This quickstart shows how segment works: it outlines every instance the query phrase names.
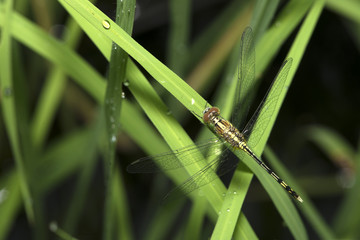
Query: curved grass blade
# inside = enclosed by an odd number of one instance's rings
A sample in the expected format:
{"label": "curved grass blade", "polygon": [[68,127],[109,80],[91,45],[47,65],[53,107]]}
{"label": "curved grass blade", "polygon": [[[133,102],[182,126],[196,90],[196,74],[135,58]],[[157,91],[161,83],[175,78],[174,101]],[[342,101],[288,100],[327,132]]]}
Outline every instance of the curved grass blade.
{"label": "curved grass blade", "polygon": [[2,21],[0,20],[3,24],[1,31],[0,52],[0,90],[3,95],[1,102],[2,109],[5,126],[10,142],[16,166],[18,170],[20,187],[24,202],[25,211],[29,222],[34,224],[35,220],[34,210],[32,196],[29,185],[28,173],[24,161],[23,150],[20,143],[21,142],[19,136],[18,115],[16,109],[20,107],[16,105],[14,90],[14,86],[12,68],[13,70],[12,61],[12,38],[11,29],[14,12],[13,11],[13,1],[9,0],[4,2],[4,17]]}

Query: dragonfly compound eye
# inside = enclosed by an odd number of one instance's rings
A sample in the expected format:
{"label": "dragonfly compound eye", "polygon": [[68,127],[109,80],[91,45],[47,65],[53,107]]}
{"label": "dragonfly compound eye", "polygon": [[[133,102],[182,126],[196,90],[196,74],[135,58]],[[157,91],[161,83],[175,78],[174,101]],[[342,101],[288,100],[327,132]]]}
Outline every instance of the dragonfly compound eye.
{"label": "dragonfly compound eye", "polygon": [[206,108],[204,111],[203,119],[204,123],[209,123],[209,122],[213,117],[221,115],[220,114],[220,109],[216,107],[211,107],[213,108]]}

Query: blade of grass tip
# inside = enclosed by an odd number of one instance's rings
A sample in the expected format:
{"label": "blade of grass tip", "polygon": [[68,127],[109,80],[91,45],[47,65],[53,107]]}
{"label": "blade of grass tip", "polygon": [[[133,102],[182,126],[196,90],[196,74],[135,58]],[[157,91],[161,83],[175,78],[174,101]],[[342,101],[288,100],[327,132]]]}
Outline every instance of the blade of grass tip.
{"label": "blade of grass tip", "polygon": [[13,226],[15,226],[15,220],[18,215],[21,208],[22,200],[18,171],[16,170],[10,170],[7,176],[2,176],[0,180],[0,213],[1,211],[0,218],[0,239],[7,239],[6,237],[9,233]]}
{"label": "blade of grass tip", "polygon": [[[112,46],[111,56],[109,64],[109,79],[106,90],[105,99],[105,114],[107,133],[108,134],[107,138],[108,150],[105,159],[105,175],[106,177],[105,182],[106,186],[105,193],[105,204],[103,228],[103,239],[112,239],[111,233],[113,232],[114,225],[112,220],[114,212],[112,207],[114,207],[112,193],[113,185],[115,184],[113,176],[115,158],[117,137],[119,126],[117,121],[120,117],[121,109],[121,105],[123,97],[122,85],[125,81],[126,73],[126,68],[128,57],[127,53],[114,42]],[[116,24],[126,31],[126,33],[131,35],[133,27],[135,12],[135,1],[133,0],[121,1],[123,0],[117,0],[116,15]],[[128,220],[124,219],[125,220],[120,222],[125,222]]]}
{"label": "blade of grass tip", "polygon": [[53,222],[50,223],[49,226],[50,231],[54,232],[60,239],[67,240],[77,240],[77,238],[73,237],[62,229],[60,228],[59,227],[57,223],[53,221]]}
{"label": "blade of grass tip", "polygon": [[33,224],[34,220],[34,212],[32,204],[30,189],[29,188],[27,175],[22,156],[20,144],[19,133],[17,127],[16,105],[13,91],[17,91],[13,87],[12,71],[11,42],[11,30],[12,12],[13,0],[7,0],[4,4],[4,11],[5,9],[3,26],[1,34],[0,51],[0,83],[1,93],[3,94],[2,101],[2,108],[4,121],[9,138],[11,143],[12,151],[14,155],[16,166],[19,172],[20,184],[22,195],[24,199],[25,210],[27,215],[28,221]]}
{"label": "blade of grass tip", "polygon": [[266,147],[264,152],[265,156],[268,161],[280,176],[281,176],[299,193],[306,204],[301,204],[301,209],[304,215],[308,220],[311,224],[311,225],[317,233],[320,239],[336,239],[336,238],[333,232],[323,219],[320,214],[305,193],[305,192],[296,182],[291,175],[285,168],[281,161],[277,157],[270,147]]}

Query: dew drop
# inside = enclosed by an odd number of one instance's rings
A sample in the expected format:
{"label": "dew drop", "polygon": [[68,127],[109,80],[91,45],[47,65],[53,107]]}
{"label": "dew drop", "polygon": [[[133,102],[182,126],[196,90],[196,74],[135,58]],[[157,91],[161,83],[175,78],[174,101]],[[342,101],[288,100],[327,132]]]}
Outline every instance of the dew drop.
{"label": "dew drop", "polygon": [[117,142],[115,141],[117,140],[115,135],[114,134],[111,138],[112,143],[113,142]]}
{"label": "dew drop", "polygon": [[191,104],[194,105],[195,103],[195,101],[192,97],[191,102]]}
{"label": "dew drop", "polygon": [[127,87],[130,85],[130,84],[128,80],[127,80],[122,84]]}
{"label": "dew drop", "polygon": [[111,26],[109,21],[108,20],[104,20],[103,19],[102,24],[105,29],[110,29]]}
{"label": "dew drop", "polygon": [[126,98],[125,93],[126,92],[122,92],[121,96],[123,100],[124,99]]}
{"label": "dew drop", "polygon": [[238,193],[235,191],[232,193],[235,195]]}
{"label": "dew drop", "polygon": [[230,209],[229,208],[225,211],[230,212]]}

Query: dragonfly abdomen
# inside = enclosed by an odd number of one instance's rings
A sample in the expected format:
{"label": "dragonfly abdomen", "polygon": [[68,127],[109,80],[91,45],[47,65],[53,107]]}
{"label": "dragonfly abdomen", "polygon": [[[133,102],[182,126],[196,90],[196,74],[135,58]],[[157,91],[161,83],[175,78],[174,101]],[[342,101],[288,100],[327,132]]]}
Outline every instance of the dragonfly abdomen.
{"label": "dragonfly abdomen", "polygon": [[302,198],[288,185],[272,170],[263,162],[255,155],[249,147],[246,146],[242,149],[251,156],[259,165],[279,183],[286,191],[296,199],[301,202],[303,202]]}
{"label": "dragonfly abdomen", "polygon": [[244,137],[243,134],[228,121],[224,119],[220,118],[219,119],[215,125],[215,131],[219,137],[220,137],[230,144],[233,148],[242,149],[246,146],[246,142]]}

